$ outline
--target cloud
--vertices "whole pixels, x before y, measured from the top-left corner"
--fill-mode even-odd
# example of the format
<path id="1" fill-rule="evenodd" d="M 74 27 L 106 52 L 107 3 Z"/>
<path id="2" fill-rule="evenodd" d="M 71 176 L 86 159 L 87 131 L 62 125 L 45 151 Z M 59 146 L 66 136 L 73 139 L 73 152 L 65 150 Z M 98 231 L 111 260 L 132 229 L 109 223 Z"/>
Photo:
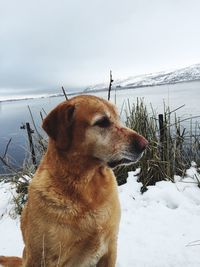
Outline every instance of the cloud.
<path id="1" fill-rule="evenodd" d="M 108 79 L 110 68 L 115 76 L 119 78 L 162 69 L 196 63 L 200 62 L 200 37 L 199 33 L 200 19 L 198 11 L 200 7 L 199 1 L 176 0 L 172 1 L 146 0 L 69 0 L 29 0 L 0 0 L 0 88 L 11 88 L 42 89 L 64 85 L 70 88 L 83 87 L 93 83 L 104 82 Z"/>

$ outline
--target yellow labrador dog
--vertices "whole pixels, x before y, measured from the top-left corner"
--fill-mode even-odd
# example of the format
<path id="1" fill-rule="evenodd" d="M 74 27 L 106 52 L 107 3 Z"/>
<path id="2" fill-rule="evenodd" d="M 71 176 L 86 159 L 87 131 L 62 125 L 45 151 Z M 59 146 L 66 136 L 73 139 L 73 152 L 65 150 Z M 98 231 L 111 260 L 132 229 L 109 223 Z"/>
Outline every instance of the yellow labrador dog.
<path id="1" fill-rule="evenodd" d="M 93 96 L 82 95 L 63 102 L 50 112 L 43 122 L 43 128 L 49 136 L 48 148 L 30 184 L 28 194 L 28 200 L 24 208 L 21 219 L 21 228 L 25 245 L 22 259 L 14 257 L 0 257 L 1 266 L 17 267 L 21 266 L 27 267 L 114 267 L 116 262 L 116 256 L 117 240 L 120 217 L 120 208 L 118 196 L 116 179 L 111 169 L 121 164 L 129 164 L 137 161 L 142 155 L 147 145 L 146 139 L 134 131 L 123 126 L 120 121 L 115 106 L 103 99 Z"/>

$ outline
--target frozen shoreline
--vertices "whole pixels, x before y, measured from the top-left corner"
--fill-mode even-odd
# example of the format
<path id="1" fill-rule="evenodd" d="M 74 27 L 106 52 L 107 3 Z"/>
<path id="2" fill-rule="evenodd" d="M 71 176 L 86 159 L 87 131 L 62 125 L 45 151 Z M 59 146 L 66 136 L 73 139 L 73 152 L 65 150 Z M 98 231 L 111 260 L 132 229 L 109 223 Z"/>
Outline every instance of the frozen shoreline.
<path id="1" fill-rule="evenodd" d="M 0 97 L 0 103 L 3 102 L 7 102 L 22 101 L 24 100 L 39 99 L 52 97 L 56 97 L 63 96 L 63 94 L 42 94 L 38 95 L 34 95 L 18 96 L 16 95 L 11 97 L 9 96 L 4 97 Z"/>
<path id="2" fill-rule="evenodd" d="M 112 92 L 119 91 L 134 90 L 141 89 L 158 87 L 167 86 L 171 86 L 180 84 L 195 83 L 195 82 L 199 83 L 200 79 L 192 80 L 185 80 L 176 82 L 162 83 L 142 84 L 123 85 L 121 86 L 117 85 L 112 87 Z M 57 93 L 51 94 L 53 93 L 49 93 L 45 94 L 41 94 L 23 95 L 6 96 L 0 96 L 0 103 L 3 102 L 10 102 L 27 100 L 38 99 L 56 97 L 64 96 L 63 93 Z M 74 96 L 80 94 L 93 94 L 106 93 L 108 90 L 108 85 L 106 88 L 106 84 L 102 84 L 102 85 L 94 87 L 90 87 L 82 91 L 66 92 L 68 96 Z"/>

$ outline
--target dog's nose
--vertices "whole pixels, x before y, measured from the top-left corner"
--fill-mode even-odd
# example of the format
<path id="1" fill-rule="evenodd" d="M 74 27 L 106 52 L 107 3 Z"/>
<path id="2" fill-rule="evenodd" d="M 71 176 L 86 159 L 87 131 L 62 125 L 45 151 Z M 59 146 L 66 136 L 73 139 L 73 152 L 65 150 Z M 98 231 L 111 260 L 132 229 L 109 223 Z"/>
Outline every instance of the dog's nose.
<path id="1" fill-rule="evenodd" d="M 146 149 L 148 145 L 148 141 L 142 136 L 141 135 L 137 135 L 136 137 L 135 135 L 132 145 L 133 147 L 133 151 L 139 154 L 143 152 Z"/>

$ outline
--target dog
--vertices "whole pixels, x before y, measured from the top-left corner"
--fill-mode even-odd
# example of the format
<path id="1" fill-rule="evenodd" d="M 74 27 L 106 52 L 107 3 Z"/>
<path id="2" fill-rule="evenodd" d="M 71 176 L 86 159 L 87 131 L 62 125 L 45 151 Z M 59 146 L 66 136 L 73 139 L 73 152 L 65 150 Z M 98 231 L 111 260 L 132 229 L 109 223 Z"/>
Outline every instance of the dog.
<path id="1" fill-rule="evenodd" d="M 28 200 L 23 210 L 21 218 L 21 228 L 25 245 L 22 259 L 14 257 L 0 257 L 1 266 L 14 267 L 100 267 L 114 267 L 116 263 L 117 240 L 120 218 L 120 207 L 117 188 L 117 183 L 112 169 L 120 165 L 134 163 L 140 159 L 148 144 L 146 139 L 134 131 L 123 126 L 120 120 L 115 106 L 109 102 L 96 96 L 80 95 L 60 104 L 47 115 L 42 126 L 49 138 L 47 151 L 42 160 L 29 186 L 28 193 Z"/>

